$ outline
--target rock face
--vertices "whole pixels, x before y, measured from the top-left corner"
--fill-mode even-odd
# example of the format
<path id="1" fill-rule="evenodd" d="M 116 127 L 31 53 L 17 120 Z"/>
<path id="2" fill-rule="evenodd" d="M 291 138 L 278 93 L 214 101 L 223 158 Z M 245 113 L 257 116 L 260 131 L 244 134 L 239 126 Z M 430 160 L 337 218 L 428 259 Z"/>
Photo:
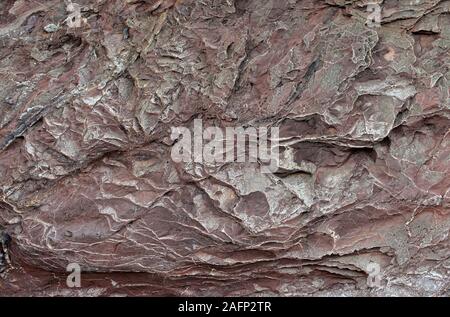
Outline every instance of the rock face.
<path id="1" fill-rule="evenodd" d="M 363 0 L 84 0 L 62 1 L 1 0 L 0 5 L 0 285 L 0 295 L 86 295 L 281 296 L 296 295 L 317 296 L 450 295 L 450 174 L 450 0 L 378 0 L 378 4 Z M 260 173 L 260 162 L 230 162 L 210 167 L 204 163 L 173 161 L 171 127 L 192 127 L 194 119 L 201 119 L 205 127 L 279 127 L 280 167 L 273 173 Z M 66 286 L 68 263 L 81 265 L 81 288 Z"/>

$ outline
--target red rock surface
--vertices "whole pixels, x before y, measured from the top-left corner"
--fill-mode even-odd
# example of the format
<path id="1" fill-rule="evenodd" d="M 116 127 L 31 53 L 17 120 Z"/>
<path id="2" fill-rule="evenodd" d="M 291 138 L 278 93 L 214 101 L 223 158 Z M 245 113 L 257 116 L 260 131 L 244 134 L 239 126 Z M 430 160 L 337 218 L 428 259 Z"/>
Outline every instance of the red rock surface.
<path id="1" fill-rule="evenodd" d="M 3 0 L 0 4 L 0 231 L 3 242 L 0 251 L 0 294 L 10 296 L 33 295 L 68 295 L 107 296 L 137 295 L 242 296 L 246 295 L 365 296 L 450 296 L 449 129 L 450 1 L 428 0 L 378 1 L 382 7 L 380 26 L 368 25 L 368 1 L 350 0 L 170 0 L 73 0 L 81 9 L 81 27 L 69 27 L 65 20 L 71 13 L 68 1 Z M 171 159 L 170 127 L 192 125 L 194 118 L 203 118 L 204 125 L 227 126 L 280 127 L 283 170 L 275 174 L 261 174 L 257 163 L 231 163 L 212 170 L 201 164 L 179 164 Z M 66 287 L 67 264 L 79 263 L 82 268 L 82 288 Z M 370 288 L 371 262 L 379 266 L 380 285 Z"/>

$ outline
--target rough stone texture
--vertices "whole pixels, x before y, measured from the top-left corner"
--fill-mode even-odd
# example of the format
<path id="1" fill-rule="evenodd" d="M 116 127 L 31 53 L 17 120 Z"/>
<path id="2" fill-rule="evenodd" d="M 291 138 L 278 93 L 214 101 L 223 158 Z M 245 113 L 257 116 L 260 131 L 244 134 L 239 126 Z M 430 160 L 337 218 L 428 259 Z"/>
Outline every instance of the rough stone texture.
<path id="1" fill-rule="evenodd" d="M 378 0 L 382 8 L 381 27 L 368 26 L 367 0 L 73 0 L 82 8 L 82 26 L 68 28 L 68 1 L 1 0 L 0 5 L 0 250 L 0 295 L 184 295 L 363 296 L 402 295 L 449 296 L 450 274 L 450 174 L 449 91 L 450 71 L 450 0 Z M 233 163 L 214 169 L 197 164 L 175 164 L 171 158 L 171 126 L 190 126 L 195 118 L 202 118 L 205 125 L 228 126 L 280 127 L 284 163 L 282 173 L 259 174 L 257 163 Z M 82 265 L 82 289 L 66 288 L 66 265 L 74 262 Z M 368 287 L 370 262 L 380 264 L 381 286 Z"/>

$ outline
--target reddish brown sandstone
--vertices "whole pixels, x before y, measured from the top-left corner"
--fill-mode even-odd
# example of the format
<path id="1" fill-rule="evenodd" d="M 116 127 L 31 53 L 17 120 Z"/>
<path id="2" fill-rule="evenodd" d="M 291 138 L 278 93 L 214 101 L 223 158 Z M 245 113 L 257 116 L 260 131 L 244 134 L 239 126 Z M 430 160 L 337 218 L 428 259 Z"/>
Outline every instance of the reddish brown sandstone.
<path id="1" fill-rule="evenodd" d="M 0 229 L 4 241 L 0 254 L 0 295 L 160 295 L 219 296 L 260 295 L 353 296 L 407 295 L 448 296 L 450 280 L 450 176 L 449 90 L 450 73 L 450 2 L 442 0 L 381 1 L 380 26 L 368 25 L 367 0 L 171 0 L 73 0 L 81 9 L 80 27 L 68 27 L 69 1 L 2 0 L 0 6 Z M 232 163 L 213 170 L 201 164 L 178 164 L 171 159 L 170 127 L 192 125 L 194 118 L 202 118 L 205 125 L 226 126 L 280 127 L 283 170 L 274 174 L 260 174 L 257 163 Z M 66 287 L 67 263 L 79 263 L 83 269 L 81 289 Z M 372 262 L 379 266 L 380 283 L 372 287 Z"/>

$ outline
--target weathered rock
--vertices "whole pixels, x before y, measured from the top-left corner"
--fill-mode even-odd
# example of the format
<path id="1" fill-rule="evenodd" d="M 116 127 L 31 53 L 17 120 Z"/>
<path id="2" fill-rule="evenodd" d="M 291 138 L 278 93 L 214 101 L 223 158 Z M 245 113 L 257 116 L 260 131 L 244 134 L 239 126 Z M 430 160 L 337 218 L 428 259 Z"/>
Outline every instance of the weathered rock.
<path id="1" fill-rule="evenodd" d="M 440 0 L 378 1 L 380 7 L 362 0 L 148 0 L 144 1 L 100 0 L 46 1 L 10 0 L 0 2 L 0 228 L 3 236 L 12 238 L 0 248 L 0 295 L 212 295 L 219 296 L 254 295 L 361 296 L 403 295 L 448 296 L 450 280 L 450 174 L 450 1 Z M 279 127 L 282 162 L 278 173 L 262 174 L 257 163 L 230 163 L 214 168 L 201 164 L 176 163 L 171 157 L 171 127 L 191 127 L 195 118 L 202 119 L 205 127 Z M 82 269 L 82 288 L 65 288 L 67 264 L 78 263 Z"/>

